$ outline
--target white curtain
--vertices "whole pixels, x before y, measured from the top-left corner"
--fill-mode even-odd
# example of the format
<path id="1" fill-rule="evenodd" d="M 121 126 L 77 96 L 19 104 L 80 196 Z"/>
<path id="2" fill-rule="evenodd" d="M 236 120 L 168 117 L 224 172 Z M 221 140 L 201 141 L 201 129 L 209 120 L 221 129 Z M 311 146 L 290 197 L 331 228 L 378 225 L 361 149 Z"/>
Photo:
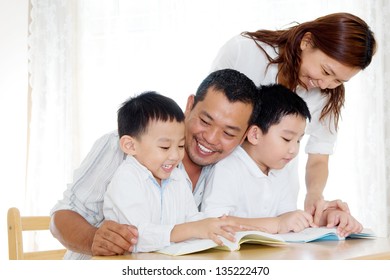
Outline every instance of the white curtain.
<path id="1" fill-rule="evenodd" d="M 32 0 L 31 5 L 31 23 L 29 27 L 29 71 L 30 75 L 29 116 L 29 127 L 26 184 L 26 207 L 25 212 L 35 215 L 40 214 L 47 214 L 50 210 L 49 201 L 55 202 L 54 198 L 58 198 L 67 181 L 71 172 L 71 161 L 73 154 L 73 146 L 72 142 L 73 128 L 78 123 L 74 120 L 77 113 L 77 106 L 73 106 L 75 92 L 74 87 L 75 79 L 75 57 L 74 46 L 78 43 L 74 41 L 75 31 L 75 13 L 73 1 Z"/>
<path id="2" fill-rule="evenodd" d="M 183 109 L 188 95 L 195 92 L 200 81 L 207 75 L 211 62 L 220 46 L 231 37 L 243 31 L 251 31 L 263 28 L 282 28 L 294 21 L 301 22 L 334 12 L 351 12 L 365 19 L 375 32 L 380 47 L 370 66 L 347 84 L 347 97 L 336 154 L 331 156 L 330 177 L 325 194 L 326 198 L 340 198 L 349 203 L 353 213 L 366 227 L 370 227 L 382 236 L 388 235 L 390 222 L 390 188 L 389 165 L 390 159 L 389 126 L 390 114 L 387 109 L 390 104 L 386 89 L 390 86 L 385 77 L 389 77 L 389 42 L 385 40 L 385 31 L 390 29 L 389 2 L 384 0 L 369 1 L 361 0 L 357 1 L 249 0 L 238 1 L 232 0 L 149 0 L 137 1 L 115 0 L 32 0 L 30 35 L 31 110 L 26 194 L 28 207 L 32 213 L 41 212 L 48 213 L 70 181 L 72 173 L 98 137 L 116 127 L 116 111 L 120 103 L 132 94 L 147 90 L 155 90 L 175 98 Z"/>

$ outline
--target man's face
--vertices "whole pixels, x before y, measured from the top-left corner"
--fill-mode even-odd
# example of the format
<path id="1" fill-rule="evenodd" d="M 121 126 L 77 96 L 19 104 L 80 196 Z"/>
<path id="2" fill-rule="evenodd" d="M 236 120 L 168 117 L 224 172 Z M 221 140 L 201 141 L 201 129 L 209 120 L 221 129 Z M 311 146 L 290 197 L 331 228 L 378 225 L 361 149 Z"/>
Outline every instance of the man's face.
<path id="1" fill-rule="evenodd" d="M 248 127 L 248 123 L 253 109 L 253 105 L 240 102 L 231 103 L 225 96 L 224 93 L 210 88 L 208 91 L 204 100 L 199 102 L 193 107 L 194 96 L 189 97 L 185 113 L 186 117 L 185 123 L 186 125 L 186 141 L 185 145 L 187 154 L 191 161 L 200 166 L 203 166 L 215 163 L 230 154 L 238 145 L 242 143 Z"/>

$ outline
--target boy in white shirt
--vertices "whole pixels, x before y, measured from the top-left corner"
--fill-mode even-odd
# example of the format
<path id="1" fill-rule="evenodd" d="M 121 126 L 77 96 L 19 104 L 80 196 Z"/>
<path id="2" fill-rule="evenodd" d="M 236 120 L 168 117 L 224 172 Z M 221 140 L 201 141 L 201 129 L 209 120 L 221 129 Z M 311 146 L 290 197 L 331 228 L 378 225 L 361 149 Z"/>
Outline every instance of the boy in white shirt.
<path id="1" fill-rule="evenodd" d="M 145 92 L 126 101 L 118 111 L 118 131 L 120 139 L 120 148 L 127 156 L 115 173 L 104 197 L 103 211 L 105 219 L 136 226 L 139 233 L 138 241 L 132 252 L 146 252 L 158 250 L 173 243 L 192 238 L 209 238 L 220 244 L 219 235 L 233 240 L 232 235 L 221 227 L 227 226 L 231 229 L 232 224 L 225 219 L 211 218 L 200 220 L 205 217 L 198 210 L 183 168 L 179 168 L 184 155 L 185 132 L 184 115 L 177 103 L 171 99 L 154 92 Z"/>
<path id="2" fill-rule="evenodd" d="M 295 93 L 281 85 L 273 84 L 260 87 L 260 113 L 252 126 L 248 129 L 247 138 L 231 155 L 215 164 L 210 172 L 206 185 L 204 197 L 202 204 L 202 211 L 211 216 L 229 215 L 231 220 L 255 226 L 264 231 L 272 233 L 285 233 L 291 231 L 298 232 L 309 226 L 316 226 L 313 222 L 313 217 L 308 213 L 297 209 L 296 205 L 299 187 L 298 183 L 293 180 L 294 169 L 288 163 L 295 158 L 299 151 L 299 145 L 305 131 L 306 120 L 311 118 L 309 110 L 305 102 Z M 362 230 L 362 226 L 348 213 L 332 207 L 324 211 L 319 226 L 338 226 L 339 235 L 345 236 Z"/>

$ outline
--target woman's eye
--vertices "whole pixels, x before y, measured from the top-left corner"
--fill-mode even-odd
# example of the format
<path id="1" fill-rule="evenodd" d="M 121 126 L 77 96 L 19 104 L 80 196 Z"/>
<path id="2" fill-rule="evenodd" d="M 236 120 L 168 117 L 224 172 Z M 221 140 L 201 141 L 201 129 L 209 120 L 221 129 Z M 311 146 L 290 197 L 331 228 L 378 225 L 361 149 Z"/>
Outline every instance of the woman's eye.
<path id="1" fill-rule="evenodd" d="M 329 75 L 331 75 L 324 69 L 323 68 L 323 73 L 328 76 Z"/>
<path id="2" fill-rule="evenodd" d="M 168 147 L 161 147 L 163 146 L 159 147 L 164 150 L 168 150 L 170 148 Z"/>

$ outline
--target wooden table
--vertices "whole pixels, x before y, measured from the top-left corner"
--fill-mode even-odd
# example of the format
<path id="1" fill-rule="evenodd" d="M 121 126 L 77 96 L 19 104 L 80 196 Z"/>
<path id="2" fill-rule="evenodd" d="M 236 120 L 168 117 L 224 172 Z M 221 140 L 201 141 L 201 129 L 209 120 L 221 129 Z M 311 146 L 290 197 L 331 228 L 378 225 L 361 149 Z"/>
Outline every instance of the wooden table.
<path id="1" fill-rule="evenodd" d="M 343 241 L 325 241 L 306 243 L 292 243 L 279 247 L 264 246 L 260 245 L 242 244 L 240 251 L 230 252 L 212 249 L 205 251 L 182 256 L 170 256 L 157 253 L 135 253 L 126 255 L 112 256 L 99 256 L 92 258 L 96 260 L 189 260 L 200 260 L 204 259 L 219 260 L 251 260 L 255 259 L 260 260 L 331 260 L 354 259 L 379 259 L 390 260 L 390 239 L 386 238 L 379 238 L 375 239 L 351 239 Z"/>

